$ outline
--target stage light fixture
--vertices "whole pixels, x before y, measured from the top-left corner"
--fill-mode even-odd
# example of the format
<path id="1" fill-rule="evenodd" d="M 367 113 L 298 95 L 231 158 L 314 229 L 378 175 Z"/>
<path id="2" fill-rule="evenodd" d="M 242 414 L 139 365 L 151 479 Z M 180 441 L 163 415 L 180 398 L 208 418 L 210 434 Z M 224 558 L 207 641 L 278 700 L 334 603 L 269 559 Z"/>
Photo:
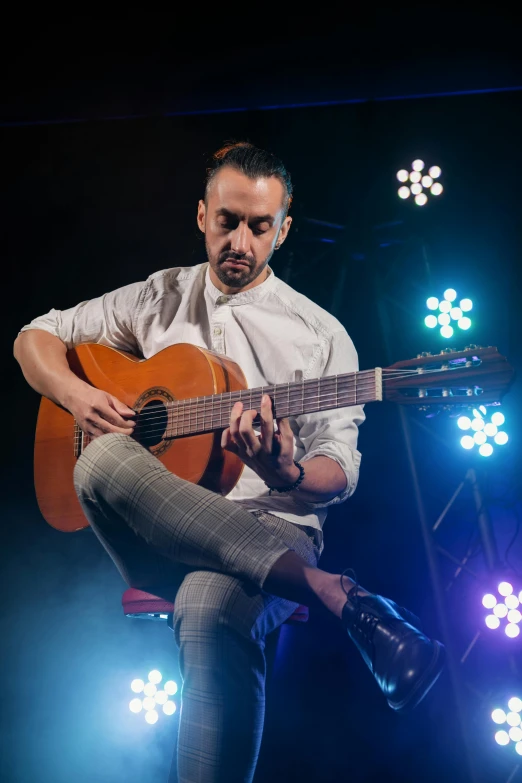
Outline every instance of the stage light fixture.
<path id="1" fill-rule="evenodd" d="M 411 170 L 403 169 L 399 170 L 396 174 L 397 180 L 402 183 L 411 183 L 410 185 L 404 184 L 398 189 L 398 194 L 401 199 L 407 199 L 411 193 L 414 197 L 415 203 L 419 206 L 425 205 L 428 201 L 428 196 L 439 196 L 443 191 L 443 186 L 439 181 L 435 181 L 441 176 L 441 168 L 438 166 L 431 166 L 426 173 L 424 160 L 416 159 L 411 163 Z"/>
<path id="2" fill-rule="evenodd" d="M 432 313 L 424 318 L 424 323 L 429 328 L 434 328 L 440 324 L 440 335 L 447 339 L 453 336 L 456 327 L 462 330 L 466 330 L 470 328 L 472 324 L 471 319 L 463 313 L 472 310 L 472 302 L 470 298 L 462 299 L 457 303 L 457 293 L 455 289 L 449 288 L 444 291 L 443 297 L 440 301 L 437 297 L 429 297 L 426 302 L 426 306 Z"/>
<path id="3" fill-rule="evenodd" d="M 473 417 L 462 415 L 457 419 L 457 424 L 460 430 L 469 431 L 469 434 L 463 436 L 460 441 L 462 447 L 468 450 L 470 450 L 477 446 L 480 455 L 484 457 L 492 456 L 494 449 L 494 444 L 500 446 L 506 444 L 509 440 L 507 431 L 498 429 L 505 424 L 505 415 L 500 411 L 496 411 L 492 413 L 489 421 L 486 419 L 488 412 L 486 407 L 482 405 L 477 409 L 473 409 L 472 413 Z"/>
<path id="4" fill-rule="evenodd" d="M 499 707 L 493 709 L 491 716 L 492 721 L 498 726 L 505 727 L 496 731 L 494 737 L 498 745 L 507 746 L 513 742 L 516 753 L 522 756 L 522 729 L 521 725 L 522 721 L 521 715 L 522 709 L 522 700 L 516 696 L 510 698 L 507 703 L 507 710 Z"/>
<path id="5" fill-rule="evenodd" d="M 171 715 L 175 713 L 176 709 L 176 704 L 170 697 L 175 695 L 178 690 L 178 686 L 172 679 L 165 682 L 162 689 L 158 687 L 163 678 L 161 673 L 157 670 L 153 670 L 148 673 L 147 682 L 136 677 L 131 683 L 131 689 L 134 693 L 143 694 L 143 699 L 135 697 L 130 701 L 129 706 L 130 711 L 137 714 L 143 711 L 146 722 L 152 725 L 158 721 L 159 717 L 157 707 L 160 706 L 165 715 Z"/>
<path id="6" fill-rule="evenodd" d="M 510 638 L 517 638 L 520 634 L 520 624 L 522 621 L 522 614 L 520 610 L 520 601 L 521 593 L 516 594 L 511 582 L 503 581 L 497 585 L 497 594 L 489 593 L 485 594 L 482 599 L 482 605 L 491 612 L 485 616 L 485 625 L 492 630 L 498 630 L 502 625 L 501 621 L 505 621 L 503 628 L 505 634 Z"/>

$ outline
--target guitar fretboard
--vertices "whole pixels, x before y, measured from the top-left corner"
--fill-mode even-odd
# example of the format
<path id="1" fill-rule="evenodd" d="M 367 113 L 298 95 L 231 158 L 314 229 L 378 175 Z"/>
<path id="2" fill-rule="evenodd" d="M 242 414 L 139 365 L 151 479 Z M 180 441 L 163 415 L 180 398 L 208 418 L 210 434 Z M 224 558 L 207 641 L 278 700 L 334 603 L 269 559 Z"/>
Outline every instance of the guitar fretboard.
<path id="1" fill-rule="evenodd" d="M 371 370 L 285 384 L 281 384 L 176 401 L 167 405 L 168 423 L 166 430 L 166 438 L 173 438 L 207 432 L 228 427 L 233 405 L 239 401 L 243 403 L 244 409 L 260 411 L 262 394 L 268 394 L 272 400 L 274 417 L 280 418 L 357 405 L 382 400 L 382 368 L 375 368 Z M 146 420 L 140 419 L 140 426 L 144 425 Z"/>

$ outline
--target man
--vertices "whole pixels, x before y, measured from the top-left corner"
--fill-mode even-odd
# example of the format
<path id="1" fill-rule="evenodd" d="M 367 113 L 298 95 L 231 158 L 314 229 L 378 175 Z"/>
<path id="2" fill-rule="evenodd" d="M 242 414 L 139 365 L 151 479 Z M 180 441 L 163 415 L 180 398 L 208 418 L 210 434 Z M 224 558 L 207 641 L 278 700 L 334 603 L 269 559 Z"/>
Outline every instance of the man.
<path id="1" fill-rule="evenodd" d="M 273 420 L 271 400 L 264 394 L 259 411 L 246 410 L 237 402 L 222 436 L 222 447 L 236 453 L 246 466 L 238 485 L 226 498 L 176 477 L 132 438 L 134 412 L 116 398 L 81 381 L 68 367 L 65 350 L 83 342 L 98 342 L 148 358 L 173 343 L 192 343 L 228 356 L 240 365 L 251 387 L 357 371 L 357 354 L 345 330 L 335 318 L 276 278 L 267 262 L 286 239 L 292 220 L 288 213 L 293 187 L 284 165 L 274 156 L 245 142 L 220 149 L 208 173 L 204 199 L 198 203 L 197 223 L 205 236 L 208 264 L 164 270 L 151 277 L 65 311 L 53 310 L 25 326 L 15 342 L 15 354 L 32 388 L 69 410 L 84 431 L 94 438 L 76 464 L 75 487 L 90 524 L 129 585 L 158 591 L 176 590 L 174 624 L 183 683 L 178 752 L 178 774 L 180 782 L 252 781 L 261 738 L 264 708 L 264 636 L 290 617 L 297 603 L 322 606 L 338 616 L 368 664 L 393 710 L 415 707 L 434 683 L 442 669 L 443 647 L 417 630 L 414 617 L 388 600 L 367 593 L 346 576 L 326 573 L 317 568 L 327 507 L 345 500 L 356 488 L 360 460 L 356 433 L 365 416 L 360 406 Z M 257 412 L 261 421 L 259 433 L 253 427 Z"/>

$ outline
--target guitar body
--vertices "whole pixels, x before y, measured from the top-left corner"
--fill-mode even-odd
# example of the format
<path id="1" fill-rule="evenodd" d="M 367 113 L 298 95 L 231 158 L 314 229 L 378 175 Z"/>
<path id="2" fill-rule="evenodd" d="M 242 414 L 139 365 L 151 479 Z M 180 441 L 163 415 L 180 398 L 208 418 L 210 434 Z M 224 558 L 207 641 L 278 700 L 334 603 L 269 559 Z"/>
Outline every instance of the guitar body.
<path id="1" fill-rule="evenodd" d="M 169 347 L 147 360 L 141 361 L 128 354 L 96 344 L 83 344 L 68 352 L 69 364 L 74 373 L 95 387 L 112 394 L 139 413 L 151 406 L 151 410 L 164 410 L 163 406 L 172 401 L 247 389 L 246 380 L 238 365 L 226 357 L 189 344 L 180 344 Z M 88 526 L 73 485 L 73 470 L 82 448 L 88 441 L 79 431 L 71 414 L 46 398 L 42 398 L 37 421 L 34 454 L 34 474 L 36 495 L 41 513 L 50 526 L 65 532 L 72 532 Z M 178 438 L 164 439 L 166 420 L 160 418 L 160 425 L 155 436 L 146 446 L 171 472 L 184 479 L 225 495 L 233 489 L 241 474 L 244 464 L 234 455 L 220 448 L 221 430 Z"/>

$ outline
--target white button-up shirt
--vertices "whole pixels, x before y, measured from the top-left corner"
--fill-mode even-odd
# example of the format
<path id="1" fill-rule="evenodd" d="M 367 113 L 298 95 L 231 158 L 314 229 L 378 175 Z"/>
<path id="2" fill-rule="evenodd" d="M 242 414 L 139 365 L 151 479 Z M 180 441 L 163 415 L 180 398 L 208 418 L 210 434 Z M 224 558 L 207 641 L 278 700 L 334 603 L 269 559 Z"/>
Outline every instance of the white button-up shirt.
<path id="1" fill-rule="evenodd" d="M 272 270 L 264 282 L 246 291 L 226 296 L 211 283 L 208 263 L 195 266 L 173 268 L 157 272 L 144 281 L 128 285 L 66 310 L 53 310 L 35 319 L 21 330 L 41 329 L 57 336 L 69 349 L 81 343 L 94 342 L 133 353 L 147 359 L 167 347 L 179 343 L 189 343 L 226 355 L 240 366 L 250 387 L 292 382 L 358 371 L 358 360 L 354 346 L 345 329 L 336 318 L 276 277 Z M 358 427 L 365 419 L 362 405 L 290 417 L 295 445 L 294 458 L 306 467 L 306 461 L 317 455 L 327 456 L 339 464 L 346 475 L 347 485 L 341 494 L 325 503 L 306 503 L 299 499 L 299 491 L 269 495 L 267 487 L 258 475 L 246 466 L 238 483 L 227 497 L 248 510 L 264 510 L 295 523 L 315 528 L 319 545 L 322 540 L 321 531 L 329 505 L 342 502 L 354 492 L 358 480 L 360 454 L 357 450 Z"/>

